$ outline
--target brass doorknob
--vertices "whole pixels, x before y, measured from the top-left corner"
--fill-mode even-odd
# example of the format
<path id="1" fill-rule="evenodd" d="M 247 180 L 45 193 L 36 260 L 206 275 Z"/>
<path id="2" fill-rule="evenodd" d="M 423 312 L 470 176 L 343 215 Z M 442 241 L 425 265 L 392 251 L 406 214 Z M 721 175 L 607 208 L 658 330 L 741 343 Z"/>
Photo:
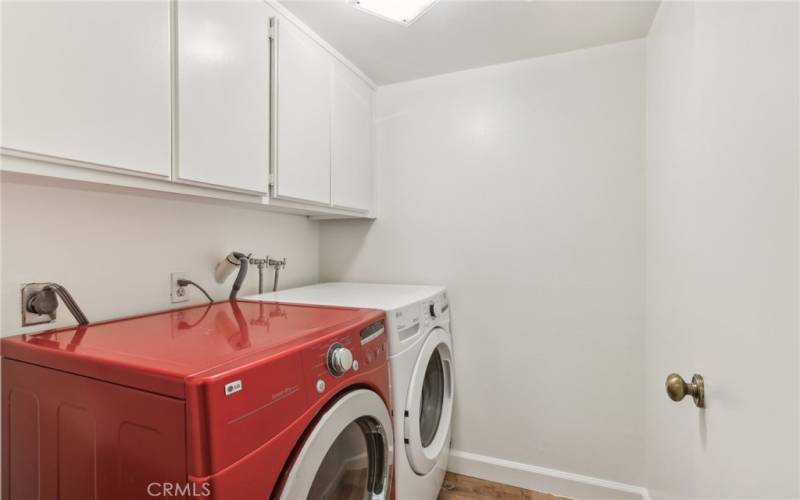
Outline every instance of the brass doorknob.
<path id="1" fill-rule="evenodd" d="M 687 395 L 692 396 L 697 407 L 701 408 L 705 408 L 704 391 L 704 384 L 703 377 L 698 374 L 693 375 L 691 384 L 687 384 L 681 376 L 675 373 L 671 373 L 666 380 L 666 388 L 668 396 L 674 401 L 680 401 Z"/>

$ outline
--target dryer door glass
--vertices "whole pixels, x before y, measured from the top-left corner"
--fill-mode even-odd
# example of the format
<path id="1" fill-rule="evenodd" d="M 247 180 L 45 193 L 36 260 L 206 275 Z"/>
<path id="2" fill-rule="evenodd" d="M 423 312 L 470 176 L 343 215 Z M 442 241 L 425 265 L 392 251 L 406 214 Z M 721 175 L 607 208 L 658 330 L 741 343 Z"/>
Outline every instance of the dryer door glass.
<path id="1" fill-rule="evenodd" d="M 430 358 L 425 372 L 421 398 L 421 408 L 419 417 L 421 441 L 423 447 L 428 447 L 432 442 L 436 435 L 440 422 L 444 400 L 445 382 L 444 368 L 442 362 L 438 349 L 437 349 Z"/>
<path id="2" fill-rule="evenodd" d="M 360 419 L 351 423 L 341 432 L 327 452 L 314 478 L 308 497 L 323 500 L 345 500 L 366 498 L 372 493 L 381 491 L 382 485 L 376 483 L 380 478 L 378 471 L 383 470 L 383 442 L 374 442 L 374 435 L 371 430 L 372 424 L 368 419 Z"/>
<path id="3" fill-rule="evenodd" d="M 342 396 L 318 418 L 292 463 L 278 497 L 282 500 L 313 499 L 326 500 L 348 500 L 355 499 L 386 500 L 389 494 L 390 474 L 394 455 L 391 417 L 384 402 L 376 393 L 365 389 L 358 389 Z"/>

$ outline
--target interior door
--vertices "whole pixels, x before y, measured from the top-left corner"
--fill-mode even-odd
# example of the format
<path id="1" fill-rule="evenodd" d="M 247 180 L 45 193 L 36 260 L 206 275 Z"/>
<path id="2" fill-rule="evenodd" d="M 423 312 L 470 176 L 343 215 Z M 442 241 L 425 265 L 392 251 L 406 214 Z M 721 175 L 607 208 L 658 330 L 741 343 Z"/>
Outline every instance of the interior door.
<path id="1" fill-rule="evenodd" d="M 769 2 L 662 2 L 647 41 L 647 295 L 646 328 L 647 484 L 652 498 L 776 499 L 798 497 L 798 63 L 798 3 Z M 695 372 L 705 377 L 705 408 L 696 408 L 691 397 L 673 403 L 664 392 L 664 380 L 673 371 L 689 382 Z"/>
<path id="2" fill-rule="evenodd" d="M 199 2 L 182 0 L 176 4 L 178 93 L 177 147 L 177 177 L 181 180 L 264 194 L 268 191 L 270 104 L 270 61 L 269 22 L 275 11 L 264 2 L 222 1 Z"/>
<path id="3" fill-rule="evenodd" d="M 451 335 L 443 328 L 436 328 L 429 334 L 422 347 L 414 369 L 409 387 L 404 424 L 406 451 L 411 466 L 417 474 L 426 474 L 433 470 L 443 450 L 449 446 L 450 429 L 453 405 L 453 373 Z"/>
<path id="4" fill-rule="evenodd" d="M 384 500 L 389 498 L 390 478 L 393 461 L 393 440 L 391 418 L 385 405 L 380 397 L 371 390 L 360 389 L 343 395 L 324 413 L 316 421 L 293 461 L 284 482 L 280 487 L 279 499 L 292 500 L 303 498 L 326 500 L 339 500 L 362 499 Z"/>
<path id="5" fill-rule="evenodd" d="M 276 24 L 275 36 L 277 45 L 276 128 L 277 141 L 275 156 L 275 197 L 323 205 L 330 205 L 331 175 L 331 86 L 332 58 L 325 50 L 298 27 L 284 18 L 279 18 Z"/>
<path id="6" fill-rule="evenodd" d="M 171 83 L 170 4 L 168 0 L 144 2 L 92 1 L 35 1 L 2 2 L 2 146 L 6 152 L 40 155 L 59 160 L 77 161 L 91 167 L 109 167 L 135 173 L 168 177 L 171 173 Z"/>

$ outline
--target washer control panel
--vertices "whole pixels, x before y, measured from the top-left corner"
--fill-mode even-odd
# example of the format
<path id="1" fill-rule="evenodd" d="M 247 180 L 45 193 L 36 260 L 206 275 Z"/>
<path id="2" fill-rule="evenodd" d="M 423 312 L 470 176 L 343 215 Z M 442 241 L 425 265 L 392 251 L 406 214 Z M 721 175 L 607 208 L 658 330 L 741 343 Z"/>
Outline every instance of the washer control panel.
<path id="1" fill-rule="evenodd" d="M 442 293 L 427 301 L 422 303 L 423 315 L 426 324 L 432 321 L 440 321 L 449 319 L 449 302 L 446 293 Z"/>

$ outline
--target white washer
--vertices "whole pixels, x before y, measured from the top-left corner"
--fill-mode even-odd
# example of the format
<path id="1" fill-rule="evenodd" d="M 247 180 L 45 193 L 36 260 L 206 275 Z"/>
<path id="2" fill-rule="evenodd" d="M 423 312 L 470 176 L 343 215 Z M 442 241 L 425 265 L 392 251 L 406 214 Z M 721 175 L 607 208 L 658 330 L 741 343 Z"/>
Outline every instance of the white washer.
<path id="1" fill-rule="evenodd" d="M 400 500 L 414 500 L 437 499 L 445 474 L 449 455 L 453 399 L 453 353 L 449 305 L 445 287 L 348 283 L 326 283 L 247 297 L 243 300 L 381 309 L 386 312 L 394 415 L 396 498 Z"/>

